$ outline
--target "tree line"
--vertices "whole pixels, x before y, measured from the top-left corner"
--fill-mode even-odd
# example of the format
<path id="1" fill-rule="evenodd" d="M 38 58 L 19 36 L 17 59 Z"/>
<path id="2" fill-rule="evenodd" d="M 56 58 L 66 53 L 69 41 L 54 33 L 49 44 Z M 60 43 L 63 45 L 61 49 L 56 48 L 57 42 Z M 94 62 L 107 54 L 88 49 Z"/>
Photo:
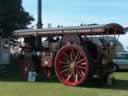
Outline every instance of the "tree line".
<path id="1" fill-rule="evenodd" d="M 13 31 L 19 29 L 26 29 L 27 27 L 27 25 L 31 24 L 31 22 L 35 19 L 26 11 L 25 11 L 22 5 L 22 2 L 24 1 L 20 0 L 0 0 L 0 34 L 2 37 L 6 37 L 11 36 Z"/>

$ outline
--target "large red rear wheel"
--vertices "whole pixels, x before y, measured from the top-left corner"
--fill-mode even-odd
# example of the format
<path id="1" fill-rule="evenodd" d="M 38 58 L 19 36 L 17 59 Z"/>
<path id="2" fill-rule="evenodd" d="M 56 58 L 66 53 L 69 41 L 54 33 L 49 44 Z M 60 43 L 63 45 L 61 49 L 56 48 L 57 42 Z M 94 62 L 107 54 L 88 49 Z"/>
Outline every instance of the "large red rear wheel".
<path id="1" fill-rule="evenodd" d="M 75 45 L 71 44 L 73 45 L 67 45 L 61 48 L 58 52 L 55 58 L 55 68 L 56 74 L 59 80 L 65 84 L 67 85 L 76 86 L 81 84 L 85 81 L 86 81 L 89 69 L 87 56 L 86 55 L 85 53 L 79 46 Z"/>

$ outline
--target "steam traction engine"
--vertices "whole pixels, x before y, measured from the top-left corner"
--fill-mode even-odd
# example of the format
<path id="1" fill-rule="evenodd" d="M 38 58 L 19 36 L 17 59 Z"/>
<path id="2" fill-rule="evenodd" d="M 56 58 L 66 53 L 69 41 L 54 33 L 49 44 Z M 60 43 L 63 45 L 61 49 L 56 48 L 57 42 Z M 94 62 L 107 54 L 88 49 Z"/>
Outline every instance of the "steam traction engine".
<path id="1" fill-rule="evenodd" d="M 22 30 L 18 30 L 14 32 L 14 35 L 19 38 L 24 38 L 22 41 L 22 48 L 19 60 L 20 66 L 21 64 L 21 70 L 22 76 L 25 80 L 26 79 L 27 73 L 27 69 L 26 69 L 29 64 L 33 64 L 37 67 L 36 68 L 37 71 L 42 73 L 45 78 L 50 78 L 54 75 L 56 74 L 57 78 L 62 82 L 67 85 L 75 86 L 80 85 L 89 80 L 96 79 L 100 81 L 105 81 L 113 71 L 112 54 L 113 51 L 115 47 L 115 45 L 110 44 L 106 42 L 103 38 L 98 40 L 101 42 L 97 43 L 93 42 L 89 37 L 94 36 L 100 36 L 98 35 L 105 37 L 105 35 L 110 35 L 123 34 L 123 27 L 117 24 L 113 23 L 112 24 L 100 25 L 92 25 L 82 26 L 70 27 L 56 28 L 30 29 Z"/>

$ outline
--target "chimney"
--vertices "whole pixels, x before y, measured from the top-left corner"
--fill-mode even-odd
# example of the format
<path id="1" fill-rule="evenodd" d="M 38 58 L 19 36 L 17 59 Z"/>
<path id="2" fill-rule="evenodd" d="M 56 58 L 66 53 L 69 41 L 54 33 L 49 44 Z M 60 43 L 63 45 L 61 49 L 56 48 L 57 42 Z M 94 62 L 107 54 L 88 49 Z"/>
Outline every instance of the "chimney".
<path id="1" fill-rule="evenodd" d="M 37 20 L 38 18 L 37 23 L 37 28 L 42 28 L 42 0 L 38 0 L 38 6 L 37 4 L 38 9 L 38 13 Z"/>

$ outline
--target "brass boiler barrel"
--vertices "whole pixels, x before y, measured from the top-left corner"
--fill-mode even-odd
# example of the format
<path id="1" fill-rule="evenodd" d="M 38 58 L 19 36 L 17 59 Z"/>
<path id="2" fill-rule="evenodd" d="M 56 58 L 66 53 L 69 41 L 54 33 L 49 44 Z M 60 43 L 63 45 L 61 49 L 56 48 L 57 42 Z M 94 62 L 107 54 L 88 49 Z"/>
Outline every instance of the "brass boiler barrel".
<path id="1" fill-rule="evenodd" d="M 78 26 L 71 27 L 55 28 L 51 28 L 35 29 L 30 29 L 18 30 L 14 31 L 14 35 L 19 37 L 20 36 L 24 36 L 22 37 L 29 36 L 38 36 L 36 35 L 41 36 L 56 36 L 68 34 L 72 34 L 87 35 L 103 35 L 107 34 L 105 35 L 118 34 L 124 34 L 124 29 L 121 25 L 114 23 L 109 23 L 111 24 L 101 25 L 94 25 Z"/>

